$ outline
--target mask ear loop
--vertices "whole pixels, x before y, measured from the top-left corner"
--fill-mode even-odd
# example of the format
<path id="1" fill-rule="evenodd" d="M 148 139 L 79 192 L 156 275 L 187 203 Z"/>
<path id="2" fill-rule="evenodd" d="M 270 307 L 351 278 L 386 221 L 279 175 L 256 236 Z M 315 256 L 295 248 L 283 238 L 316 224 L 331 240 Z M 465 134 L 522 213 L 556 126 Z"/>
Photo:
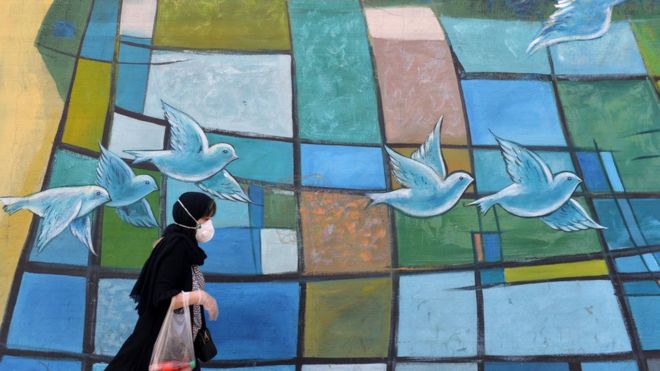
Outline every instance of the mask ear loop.
<path id="1" fill-rule="evenodd" d="M 201 228 L 201 225 L 198 224 L 197 221 L 188 210 L 185 206 L 180 200 L 181 199 L 177 199 L 177 201 L 183 208 L 186 213 L 195 221 L 196 225 L 196 227 L 193 227 L 177 223 L 178 222 L 175 222 L 173 223 L 184 228 L 196 230 Z"/>

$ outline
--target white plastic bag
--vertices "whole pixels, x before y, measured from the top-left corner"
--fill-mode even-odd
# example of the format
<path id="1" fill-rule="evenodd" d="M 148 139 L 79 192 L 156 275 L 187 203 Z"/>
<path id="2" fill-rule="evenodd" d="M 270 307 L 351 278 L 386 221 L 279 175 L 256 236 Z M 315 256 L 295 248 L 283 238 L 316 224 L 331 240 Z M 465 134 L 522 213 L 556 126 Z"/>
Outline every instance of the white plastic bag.
<path id="1" fill-rule="evenodd" d="M 195 360 L 190 312 L 187 293 L 183 293 L 183 297 L 184 305 L 182 309 L 173 310 L 174 296 L 172 299 L 166 316 L 164 320 L 154 346 L 149 368 L 149 371 L 191 371 L 195 366 Z"/>

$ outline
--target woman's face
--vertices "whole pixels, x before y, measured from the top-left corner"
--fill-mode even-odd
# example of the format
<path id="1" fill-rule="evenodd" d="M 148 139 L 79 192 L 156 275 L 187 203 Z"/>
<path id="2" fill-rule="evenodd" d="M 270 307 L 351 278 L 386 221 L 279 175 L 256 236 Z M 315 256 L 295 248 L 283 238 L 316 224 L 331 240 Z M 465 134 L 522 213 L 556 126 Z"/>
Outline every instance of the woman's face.
<path id="1" fill-rule="evenodd" d="M 212 218 L 210 216 L 206 216 L 201 218 L 200 217 L 197 221 L 198 226 L 199 225 L 203 224 Z"/>

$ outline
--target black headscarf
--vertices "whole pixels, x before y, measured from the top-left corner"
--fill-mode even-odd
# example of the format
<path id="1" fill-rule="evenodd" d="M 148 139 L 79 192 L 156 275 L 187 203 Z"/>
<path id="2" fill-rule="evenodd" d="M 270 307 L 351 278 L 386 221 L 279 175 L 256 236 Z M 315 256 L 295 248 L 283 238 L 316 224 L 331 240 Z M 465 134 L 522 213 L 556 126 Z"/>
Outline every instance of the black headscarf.
<path id="1" fill-rule="evenodd" d="M 215 203 L 212 198 L 203 193 L 195 192 L 188 192 L 181 195 L 179 199 L 185 208 L 178 202 L 173 205 L 172 213 L 175 223 L 168 225 L 163 232 L 162 239 L 157 243 L 143 267 L 139 277 L 130 295 L 137 302 L 137 310 L 140 315 L 148 308 L 157 306 L 161 300 L 171 298 L 184 288 L 172 288 L 164 289 L 156 285 L 156 281 L 164 274 L 170 274 L 171 267 L 163 267 L 163 262 L 173 259 L 164 259 L 175 254 L 183 269 L 189 271 L 189 266 L 196 265 L 203 265 L 206 255 L 204 251 L 199 247 L 195 237 L 197 220 L 205 216 L 212 216 L 215 212 Z M 193 216 L 188 215 L 186 209 Z M 193 227 L 188 228 L 182 226 Z"/>

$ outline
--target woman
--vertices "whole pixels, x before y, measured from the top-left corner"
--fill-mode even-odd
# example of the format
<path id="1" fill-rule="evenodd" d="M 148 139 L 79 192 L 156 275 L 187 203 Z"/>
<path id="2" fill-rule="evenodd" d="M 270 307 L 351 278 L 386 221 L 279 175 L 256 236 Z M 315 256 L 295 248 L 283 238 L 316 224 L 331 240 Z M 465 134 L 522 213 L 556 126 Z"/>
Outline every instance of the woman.
<path id="1" fill-rule="evenodd" d="M 203 312 L 201 306 L 208 311 L 211 320 L 217 318 L 218 310 L 216 300 L 204 291 L 204 279 L 199 269 L 206 257 L 205 252 L 198 246 L 198 242 L 207 242 L 212 238 L 214 230 L 211 219 L 216 212 L 216 205 L 212 198 L 202 193 L 188 192 L 181 195 L 174 205 L 172 210 L 174 222 L 165 228 L 162 238 L 158 240 L 150 256 L 145 263 L 138 279 L 131 293 L 131 297 L 136 301 L 139 318 L 133 331 L 105 371 L 119 370 L 124 371 L 144 371 L 148 370 L 154 344 L 173 297 L 175 309 L 182 308 L 185 294 L 188 298 L 190 309 L 194 339 L 203 324 Z"/>

